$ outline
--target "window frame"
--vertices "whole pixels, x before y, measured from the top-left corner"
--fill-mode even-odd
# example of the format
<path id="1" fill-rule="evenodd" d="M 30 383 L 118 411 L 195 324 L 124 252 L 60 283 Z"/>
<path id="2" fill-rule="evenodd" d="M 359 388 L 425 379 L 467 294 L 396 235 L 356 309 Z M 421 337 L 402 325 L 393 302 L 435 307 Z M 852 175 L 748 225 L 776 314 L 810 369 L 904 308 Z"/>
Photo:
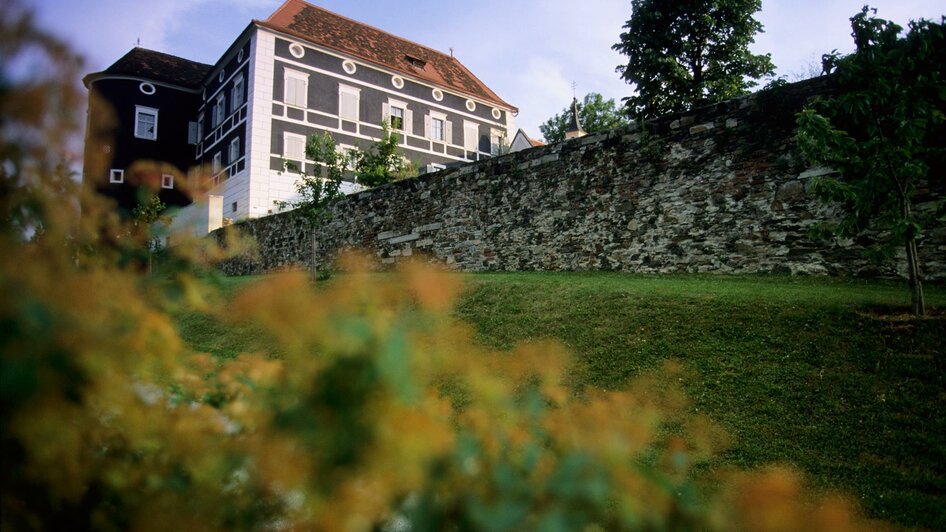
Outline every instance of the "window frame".
<path id="1" fill-rule="evenodd" d="M 228 164 L 232 164 L 237 161 L 240 157 L 240 137 L 236 137 L 231 140 L 228 149 Z"/>
<path id="2" fill-rule="evenodd" d="M 134 137 L 146 140 L 157 140 L 158 134 L 159 110 L 151 107 L 136 105 L 135 116 Z M 154 120 L 152 136 L 148 136 L 139 134 L 139 121 L 141 116 L 152 115 Z"/>
<path id="3" fill-rule="evenodd" d="M 308 92 L 309 74 L 301 71 L 286 68 L 284 70 L 283 103 L 288 106 L 296 108 L 308 109 Z M 297 102 L 289 100 L 289 82 L 290 78 L 302 82 L 301 101 L 301 105 Z"/>
<path id="4" fill-rule="evenodd" d="M 124 183 L 124 169 L 110 169 L 109 178 L 109 183 L 118 184 Z"/>
<path id="5" fill-rule="evenodd" d="M 305 163 L 306 157 L 305 150 L 307 139 L 305 135 L 289 132 L 283 132 L 283 153 L 282 155 L 284 160 L 298 162 L 303 166 Z M 301 158 L 294 157 L 289 151 L 290 144 L 289 142 L 290 138 L 297 138 L 302 140 L 302 149 Z"/>
<path id="6" fill-rule="evenodd" d="M 226 110 L 226 101 L 224 92 L 222 90 L 221 93 L 216 97 L 213 109 L 215 121 L 213 127 L 215 128 L 222 124 L 227 115 Z"/>
<path id="7" fill-rule="evenodd" d="M 173 174 L 162 174 L 161 179 L 161 185 L 162 189 L 174 189 L 174 178 Z"/>
<path id="8" fill-rule="evenodd" d="M 245 102 L 244 98 L 245 86 L 245 79 L 242 73 L 234 79 L 234 83 L 231 89 L 231 106 L 232 112 L 237 112 L 241 106 L 242 107 Z"/>
<path id="9" fill-rule="evenodd" d="M 338 105 L 338 115 L 340 119 L 355 122 L 360 122 L 360 95 L 361 89 L 347 85 L 339 84 Z M 343 95 L 354 96 L 354 117 L 345 116 L 343 113 L 344 108 L 343 103 L 344 98 Z"/>

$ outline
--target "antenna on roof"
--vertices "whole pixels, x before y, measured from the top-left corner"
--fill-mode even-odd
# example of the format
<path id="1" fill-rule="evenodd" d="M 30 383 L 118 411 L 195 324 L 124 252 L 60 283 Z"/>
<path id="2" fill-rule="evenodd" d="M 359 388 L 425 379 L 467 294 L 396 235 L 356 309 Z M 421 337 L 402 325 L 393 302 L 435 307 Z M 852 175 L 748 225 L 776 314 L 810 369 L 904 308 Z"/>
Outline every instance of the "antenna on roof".
<path id="1" fill-rule="evenodd" d="M 136 40 L 135 48 L 136 47 L 140 47 L 140 38 L 139 36 Z"/>

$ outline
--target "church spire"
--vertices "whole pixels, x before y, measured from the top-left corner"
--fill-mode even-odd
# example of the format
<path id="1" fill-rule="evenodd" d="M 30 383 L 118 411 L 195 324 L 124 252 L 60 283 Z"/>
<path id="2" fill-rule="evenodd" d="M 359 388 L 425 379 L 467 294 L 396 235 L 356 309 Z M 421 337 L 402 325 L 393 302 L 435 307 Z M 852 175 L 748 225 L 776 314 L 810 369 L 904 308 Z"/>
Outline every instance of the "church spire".
<path id="1" fill-rule="evenodd" d="M 565 138 L 568 139 L 582 137 L 588 134 L 583 129 L 580 123 L 580 120 L 578 112 L 577 96 L 573 96 L 573 100 L 571 112 L 571 120 L 568 128 L 565 133 Z"/>

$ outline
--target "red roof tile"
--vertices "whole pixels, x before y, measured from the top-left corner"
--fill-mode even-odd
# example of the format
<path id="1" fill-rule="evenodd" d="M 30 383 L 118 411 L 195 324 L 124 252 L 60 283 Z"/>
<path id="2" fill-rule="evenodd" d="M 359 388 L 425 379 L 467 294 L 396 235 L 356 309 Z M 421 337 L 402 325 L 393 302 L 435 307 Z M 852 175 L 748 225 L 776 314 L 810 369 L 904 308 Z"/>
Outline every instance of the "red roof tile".
<path id="1" fill-rule="evenodd" d="M 474 97 L 515 110 L 515 107 L 505 102 L 457 60 L 453 57 L 307 3 L 302 0 L 288 0 L 266 20 L 254 22 L 258 25 L 285 33 L 308 41 L 376 64 L 421 80 L 427 81 L 462 94 Z M 421 60 L 424 64 L 422 68 L 417 67 L 415 59 Z"/>

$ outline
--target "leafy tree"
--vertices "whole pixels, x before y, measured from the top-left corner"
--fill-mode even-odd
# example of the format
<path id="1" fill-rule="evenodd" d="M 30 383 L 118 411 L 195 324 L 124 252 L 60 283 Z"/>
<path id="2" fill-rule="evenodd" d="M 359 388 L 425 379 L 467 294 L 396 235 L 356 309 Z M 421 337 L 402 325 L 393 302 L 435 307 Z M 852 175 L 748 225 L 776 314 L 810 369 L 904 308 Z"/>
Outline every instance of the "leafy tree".
<path id="1" fill-rule="evenodd" d="M 316 171 L 311 174 L 307 173 L 304 167 L 296 168 L 293 163 L 286 163 L 287 169 L 296 169 L 300 174 L 295 186 L 300 198 L 293 202 L 279 201 L 275 203 L 281 208 L 292 207 L 297 214 L 317 224 L 325 221 L 329 216 L 326 206 L 343 195 L 340 190 L 341 183 L 350 161 L 349 156 L 337 150 L 335 140 L 326 132 L 321 135 L 313 135 L 307 139 L 305 152 L 308 159 L 316 162 Z"/>
<path id="2" fill-rule="evenodd" d="M 147 267 L 149 274 L 153 272 L 154 254 L 160 247 L 160 237 L 152 232 L 153 230 L 152 226 L 157 222 L 161 221 L 165 225 L 170 225 L 170 219 L 161 216 L 167 207 L 157 194 L 152 194 L 135 208 L 132 213 L 134 222 L 134 227 L 140 232 L 147 235 L 145 248 L 148 263 Z"/>
<path id="3" fill-rule="evenodd" d="M 604 131 L 625 125 L 629 122 L 627 117 L 621 110 L 617 109 L 614 99 L 605 99 L 600 93 L 592 92 L 585 95 L 582 102 L 578 105 L 580 122 L 584 130 L 589 133 Z M 572 110 L 570 104 L 560 113 L 555 115 L 538 127 L 547 142 L 556 142 L 564 139 L 571 121 Z"/>
<path id="4" fill-rule="evenodd" d="M 399 153 L 398 149 L 401 139 L 400 135 L 390 129 L 389 123 L 385 119 L 382 123 L 382 135 L 380 139 L 370 145 L 364 150 L 355 151 L 351 153 L 352 161 L 351 165 L 358 183 L 368 187 L 374 187 L 389 183 L 395 180 L 416 175 L 416 171 L 411 162 L 407 160 Z"/>
<path id="5" fill-rule="evenodd" d="M 689 109 L 704 104 L 726 100 L 744 94 L 756 84 L 755 80 L 775 72 L 769 54 L 758 55 L 750 53 L 749 46 L 764 27 L 752 17 L 761 7 L 761 0 L 633 0 L 631 16 L 613 49 L 629 57 L 628 63 L 617 68 L 623 79 L 636 87 L 636 94 L 626 98 L 627 109 L 635 118 L 644 119 Z"/>
<path id="6" fill-rule="evenodd" d="M 933 178 L 943 179 L 946 97 L 946 35 L 942 21 L 938 24 L 928 21 L 911 22 L 909 34 L 900 39 L 902 28 L 895 23 L 875 17 L 876 11 L 866 7 L 851 19 L 856 50 L 852 55 L 827 54 L 824 58 L 826 70 L 835 73 L 839 86 L 838 95 L 813 102 L 799 114 L 798 144 L 810 162 L 836 170 L 837 174 L 819 178 L 812 183 L 815 194 L 822 199 L 842 205 L 845 210 L 840 222 L 820 224 L 818 233 L 852 237 L 871 229 L 878 231 L 880 242 L 873 250 L 881 258 L 890 258 L 898 247 L 905 250 L 913 313 L 923 315 L 925 310 L 917 243 L 924 224 L 932 217 L 916 212 L 916 200 Z M 939 172 L 930 172 L 931 167 L 939 167 Z"/>

